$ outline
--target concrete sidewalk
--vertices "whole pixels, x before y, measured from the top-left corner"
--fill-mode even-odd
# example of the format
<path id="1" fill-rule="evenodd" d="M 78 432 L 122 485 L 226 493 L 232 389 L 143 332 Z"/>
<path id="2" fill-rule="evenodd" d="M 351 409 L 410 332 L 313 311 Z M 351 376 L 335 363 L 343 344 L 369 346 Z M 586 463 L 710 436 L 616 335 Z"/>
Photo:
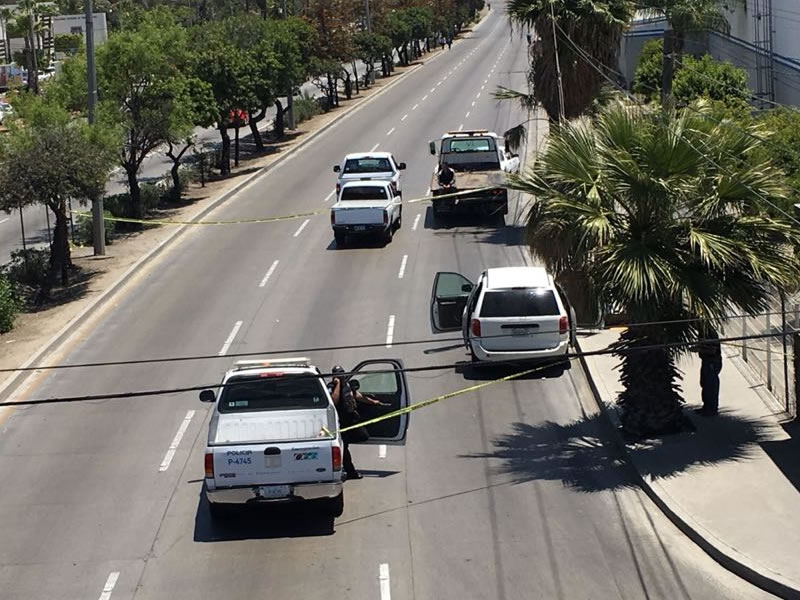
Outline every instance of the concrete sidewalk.
<path id="1" fill-rule="evenodd" d="M 684 374 L 682 386 L 687 413 L 697 431 L 624 446 L 632 464 L 641 476 L 645 490 L 680 528 L 723 565 L 758 586 L 781 597 L 800 598 L 800 449 L 799 430 L 792 438 L 776 419 L 774 410 L 767 406 L 741 371 L 747 367 L 738 356 L 738 349 L 723 346 L 724 361 L 721 376 L 720 414 L 712 419 L 695 415 L 692 409 L 700 406 L 699 361 L 695 355 L 685 358 L 679 366 Z M 614 403 L 621 388 L 617 358 L 611 355 L 585 356 L 587 374 L 614 425 L 619 423 Z M 586 352 L 604 349 L 618 339 L 619 331 L 607 330 L 579 337 L 580 348 Z"/>

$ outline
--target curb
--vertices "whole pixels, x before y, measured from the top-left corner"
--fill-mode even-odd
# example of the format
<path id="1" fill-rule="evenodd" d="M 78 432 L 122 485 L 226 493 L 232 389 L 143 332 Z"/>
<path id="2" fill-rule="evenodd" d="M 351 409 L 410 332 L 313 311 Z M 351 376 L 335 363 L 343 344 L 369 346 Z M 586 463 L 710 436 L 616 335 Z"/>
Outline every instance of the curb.
<path id="1" fill-rule="evenodd" d="M 34 352 L 19 368 L 24 369 L 30 368 L 35 362 L 67 341 L 89 317 L 91 312 L 102 306 L 117 293 L 145 266 L 158 256 L 188 230 L 191 225 L 181 225 L 168 237 L 163 240 L 141 257 L 95 299 L 69 321 L 54 335 Z M 399 75 L 394 75 L 395 79 L 361 102 L 347 109 L 317 130 L 310 133 L 291 150 L 266 166 L 249 175 L 206 207 L 189 219 L 189 221 L 198 221 L 233 197 L 305 148 L 309 143 L 396 85 L 408 75 L 417 71 L 427 63 L 418 63 Z M 0 396 L 6 400 L 13 394 L 26 379 L 38 371 L 15 371 L 7 380 L 0 385 Z M 4 402 L 0 399 L 0 410 Z"/>
<path id="2" fill-rule="evenodd" d="M 720 565 L 745 580 L 763 590 L 782 598 L 800 600 L 800 587 L 795 583 L 763 566 L 758 564 L 735 549 L 730 547 L 694 520 L 692 516 L 675 502 L 658 482 L 648 476 L 642 475 L 636 465 L 601 396 L 586 362 L 580 343 L 576 339 L 576 348 L 579 354 L 580 363 L 596 404 L 603 417 L 609 433 L 609 438 L 622 456 L 627 467 L 637 484 L 675 526 Z"/>

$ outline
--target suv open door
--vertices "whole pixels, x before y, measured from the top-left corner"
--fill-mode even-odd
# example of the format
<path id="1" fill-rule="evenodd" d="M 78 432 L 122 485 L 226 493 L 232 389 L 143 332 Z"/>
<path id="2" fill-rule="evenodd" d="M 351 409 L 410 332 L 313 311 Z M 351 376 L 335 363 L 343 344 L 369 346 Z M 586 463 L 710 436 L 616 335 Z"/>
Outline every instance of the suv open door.
<path id="1" fill-rule="evenodd" d="M 409 406 L 411 400 L 402 361 L 394 359 L 377 359 L 361 362 L 353 369 L 348 381 L 357 383 L 358 390 L 363 394 L 388 405 L 386 406 L 376 406 L 359 403 L 357 409 L 362 421 L 367 421 Z M 363 444 L 377 444 L 404 445 L 411 414 L 406 413 L 366 426 L 370 436 Z"/>
<path id="2" fill-rule="evenodd" d="M 431 299 L 431 321 L 434 332 L 439 331 L 453 331 L 462 329 L 462 315 L 474 285 L 471 281 L 458 273 L 450 272 L 437 272 L 434 280 Z"/>

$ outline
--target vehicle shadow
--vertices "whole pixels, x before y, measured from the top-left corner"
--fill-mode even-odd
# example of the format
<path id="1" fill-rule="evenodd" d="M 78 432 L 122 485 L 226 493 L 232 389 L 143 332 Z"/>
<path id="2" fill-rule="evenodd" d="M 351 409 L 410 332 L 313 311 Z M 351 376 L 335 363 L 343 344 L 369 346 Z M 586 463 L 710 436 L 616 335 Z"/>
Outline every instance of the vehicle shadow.
<path id="1" fill-rule="evenodd" d="M 549 421 L 533 424 L 517 422 L 511 424 L 510 431 L 491 440 L 493 447 L 490 451 L 465 455 L 465 458 L 491 459 L 500 463 L 495 469 L 498 473 L 510 476 L 515 484 L 539 480 L 559 481 L 575 490 L 589 493 L 637 486 L 636 479 L 629 465 L 607 441 L 611 425 L 602 414 L 598 413 L 566 424 Z M 689 469 L 709 467 L 726 462 L 744 460 L 753 448 L 762 442 L 764 432 L 757 421 L 745 419 L 721 412 L 716 418 L 728 434 L 711 444 L 703 442 L 701 433 L 686 432 L 628 445 L 628 452 L 641 474 L 656 478 L 667 478 Z"/>
<path id="2" fill-rule="evenodd" d="M 213 542 L 326 536 L 334 534 L 334 518 L 320 514 L 318 508 L 312 504 L 244 506 L 233 511 L 222 519 L 212 520 L 205 495 L 201 493 L 195 518 L 194 542 Z"/>
<path id="3" fill-rule="evenodd" d="M 457 362 L 456 371 L 464 376 L 466 380 L 481 381 L 488 381 L 504 378 L 524 371 L 533 370 L 531 372 L 513 379 L 518 380 L 536 380 L 558 378 L 571 369 L 572 361 L 567 360 L 552 364 L 537 364 L 533 363 L 505 364 L 476 363 L 469 361 Z"/>
<path id="4" fill-rule="evenodd" d="M 368 249 L 383 248 L 389 245 L 381 236 L 376 235 L 374 236 L 366 236 L 355 238 L 346 242 L 344 246 L 339 246 L 333 238 L 325 249 L 329 251 L 356 250 L 363 249 Z"/>

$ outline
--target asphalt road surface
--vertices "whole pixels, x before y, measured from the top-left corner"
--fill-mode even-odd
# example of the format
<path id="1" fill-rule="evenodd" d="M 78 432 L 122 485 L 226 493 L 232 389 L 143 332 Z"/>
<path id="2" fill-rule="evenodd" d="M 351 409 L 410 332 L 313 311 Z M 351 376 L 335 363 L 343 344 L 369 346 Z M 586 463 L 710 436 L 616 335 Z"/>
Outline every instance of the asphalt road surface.
<path id="1" fill-rule="evenodd" d="M 764 594 L 724 570 L 680 534 L 634 485 L 593 419 L 586 419 L 580 402 L 591 403 L 587 384 L 577 365 L 564 374 L 499 384 L 414 412 L 406 447 L 389 447 L 383 459 L 375 445 L 355 448 L 355 462 L 366 478 L 346 483 L 345 514 L 332 525 L 303 510 L 245 513 L 225 526 L 214 525 L 200 496 L 208 410 L 193 393 L 16 409 L 0 428 L 0 595 L 4 600 L 101 599 L 248 599 L 256 598 L 452 599 L 763 598 Z M 386 342 L 389 319 L 394 318 L 393 347 L 336 352 L 307 352 L 321 368 L 387 356 L 402 358 L 408 366 L 465 361 L 465 351 L 431 335 L 428 300 L 435 271 L 452 270 L 475 276 L 485 267 L 521 264 L 520 231 L 509 214 L 505 228 L 459 221 L 454 227 L 433 228 L 429 207 L 422 203 L 405 205 L 402 228 L 390 244 L 336 249 L 327 216 L 264 224 L 196 228 L 137 281 L 135 287 L 112 303 L 92 331 L 79 337 L 65 353 L 64 363 L 220 353 L 233 334 L 227 353 Z M 525 37 L 512 33 L 498 4 L 478 31 L 336 125 L 208 218 L 250 218 L 324 209 L 336 182 L 330 168 L 344 153 L 377 147 L 408 163 L 404 185 L 405 200 L 425 195 L 433 165 L 426 141 L 460 126 L 502 131 L 523 119 L 516 106 L 491 99 L 495 85 L 524 86 Z M 61 371 L 43 375 L 27 394 L 34 398 L 216 383 L 233 358 Z M 481 376 L 460 368 L 409 374 L 413 400 L 418 401 L 473 384 Z M 189 420 L 169 467 L 159 470 L 176 433 Z M 434 339 L 426 345 L 398 346 L 401 340 Z"/>

